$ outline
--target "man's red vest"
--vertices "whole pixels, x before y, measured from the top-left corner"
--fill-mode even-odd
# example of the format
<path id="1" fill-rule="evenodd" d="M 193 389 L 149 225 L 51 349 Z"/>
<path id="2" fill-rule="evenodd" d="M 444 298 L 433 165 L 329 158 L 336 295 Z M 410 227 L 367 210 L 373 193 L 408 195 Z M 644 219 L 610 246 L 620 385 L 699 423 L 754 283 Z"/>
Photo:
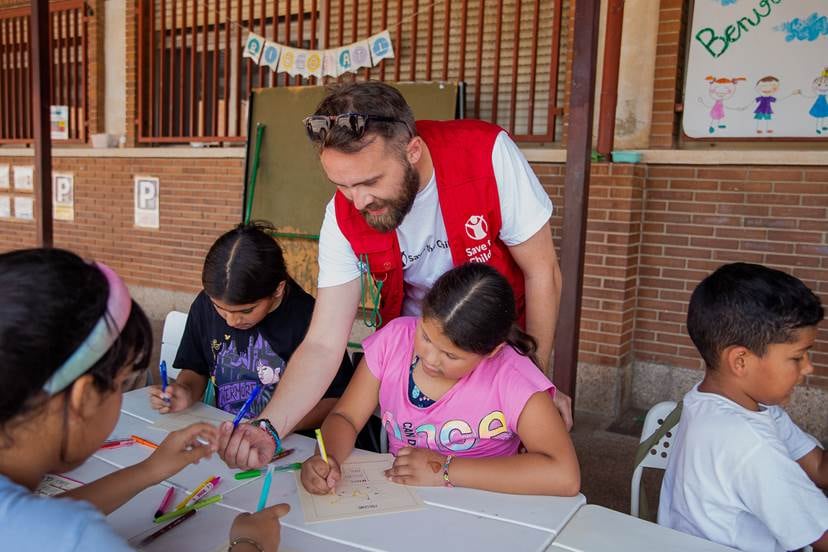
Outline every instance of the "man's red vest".
<path id="1" fill-rule="evenodd" d="M 525 306 L 523 273 L 513 259 L 507 247 L 498 237 L 502 224 L 498 191 L 492 164 L 492 153 L 495 141 L 502 129 L 496 125 L 474 120 L 417 121 L 417 132 L 427 145 L 434 166 L 439 202 L 454 266 L 458 266 L 467 262 L 481 262 L 491 265 L 507 278 L 515 293 L 519 321 L 523 326 Z M 373 277 L 382 283 L 380 310 L 383 323 L 400 316 L 404 297 L 402 255 L 395 230 L 383 233 L 371 228 L 357 209 L 341 192 L 335 193 L 335 210 L 338 226 L 358 257 L 366 256 Z"/>

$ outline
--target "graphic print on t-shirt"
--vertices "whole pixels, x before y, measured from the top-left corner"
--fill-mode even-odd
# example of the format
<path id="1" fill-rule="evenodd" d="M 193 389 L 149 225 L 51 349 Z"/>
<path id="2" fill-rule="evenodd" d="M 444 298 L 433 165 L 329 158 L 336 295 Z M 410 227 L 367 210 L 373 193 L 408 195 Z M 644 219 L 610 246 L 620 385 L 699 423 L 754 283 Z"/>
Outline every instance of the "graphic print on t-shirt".
<path id="1" fill-rule="evenodd" d="M 260 381 L 265 387 L 249 410 L 249 417 L 255 417 L 268 403 L 277 384 L 280 380 L 285 368 L 285 361 L 273 351 L 269 343 L 257 332 L 251 333 L 244 348 L 226 334 L 225 339 L 219 346 L 215 353 L 215 370 L 213 374 L 217 388 L 217 408 L 236 414 L 255 387 Z"/>

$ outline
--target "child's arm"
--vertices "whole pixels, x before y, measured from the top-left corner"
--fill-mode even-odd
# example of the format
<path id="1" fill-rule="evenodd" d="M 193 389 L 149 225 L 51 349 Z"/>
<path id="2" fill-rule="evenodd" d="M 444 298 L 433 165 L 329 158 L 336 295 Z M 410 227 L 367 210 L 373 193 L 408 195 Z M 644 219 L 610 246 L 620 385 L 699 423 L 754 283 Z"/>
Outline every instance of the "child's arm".
<path id="1" fill-rule="evenodd" d="M 318 454 L 305 461 L 302 470 L 302 481 L 307 491 L 322 494 L 329 492 L 340 478 L 339 465 L 347 459 L 353 450 L 357 435 L 364 426 L 377 407 L 380 383 L 368 368 L 364 357 L 357 368 L 344 394 L 322 424 L 321 429 L 329 462 L 325 463 Z"/>
<path id="2" fill-rule="evenodd" d="M 823 489 L 828 489 L 828 454 L 819 447 L 816 447 L 797 461 L 808 476 L 817 486 Z"/>
<path id="3" fill-rule="evenodd" d="M 815 552 L 828 552 L 828 530 L 822 536 L 822 537 L 812 544 L 812 547 Z"/>
<path id="4" fill-rule="evenodd" d="M 481 458 L 454 458 L 450 464 L 448 474 L 452 485 L 506 493 L 575 496 L 580 490 L 580 472 L 573 445 L 557 409 L 548 393 L 536 392 L 527 402 L 519 418 L 517 431 L 528 453 L 505 457 Z M 433 485 L 442 483 L 442 471 L 436 473 L 432 466 L 436 452 L 419 449 L 406 448 L 401 451 L 392 469 L 386 473 L 397 483 L 420 485 Z"/>
<path id="5" fill-rule="evenodd" d="M 175 474 L 188 465 L 210 456 L 217 450 L 218 434 L 216 428 L 206 423 L 197 423 L 169 434 L 149 458 L 135 465 L 122 469 L 95 481 L 64 493 L 59 496 L 88 501 L 98 508 L 103 514 L 107 515 L 128 501 L 141 491 Z M 209 445 L 201 445 L 197 440 L 197 436 L 207 441 Z"/>
<path id="6" fill-rule="evenodd" d="M 209 378 L 192 370 L 182 369 L 175 381 L 168 385 L 164 394 L 161 390 L 161 386 L 157 385 L 148 386 L 152 408 L 163 414 L 184 410 L 203 397 Z M 164 398 L 168 398 L 169 402 L 165 402 Z"/>

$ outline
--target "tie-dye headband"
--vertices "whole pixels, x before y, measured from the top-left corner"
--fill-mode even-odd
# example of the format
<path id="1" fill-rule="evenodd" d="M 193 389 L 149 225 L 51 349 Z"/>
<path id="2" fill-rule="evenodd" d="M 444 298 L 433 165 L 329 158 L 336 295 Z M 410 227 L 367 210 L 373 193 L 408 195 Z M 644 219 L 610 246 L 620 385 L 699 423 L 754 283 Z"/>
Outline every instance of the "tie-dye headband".
<path id="1" fill-rule="evenodd" d="M 54 395 L 63 390 L 91 368 L 110 348 L 120 335 L 130 315 L 132 300 L 124 283 L 114 271 L 102 263 L 96 262 L 95 266 L 105 275 L 109 288 L 109 293 L 105 313 L 98 321 L 84 341 L 74 352 L 57 370 L 48 381 L 44 384 L 43 389 L 50 395 Z M 110 324 L 110 318 L 114 323 L 114 329 Z"/>

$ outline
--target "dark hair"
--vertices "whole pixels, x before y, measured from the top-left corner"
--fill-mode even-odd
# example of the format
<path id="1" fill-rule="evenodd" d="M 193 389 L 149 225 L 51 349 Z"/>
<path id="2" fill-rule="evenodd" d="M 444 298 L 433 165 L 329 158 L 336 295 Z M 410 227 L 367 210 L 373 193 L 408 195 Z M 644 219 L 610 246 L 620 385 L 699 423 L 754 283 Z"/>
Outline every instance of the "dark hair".
<path id="1" fill-rule="evenodd" d="M 4 424 L 46 403 L 49 397 L 43 389 L 45 383 L 89 335 L 100 318 L 105 315 L 109 289 L 106 278 L 100 270 L 69 251 L 58 249 L 26 249 L 0 254 L 0 353 L 4 369 L 0 371 L 0 424 Z M 138 304 L 133 301 L 130 315 L 121 334 L 101 359 L 85 373 L 92 375 L 94 384 L 99 391 L 115 391 L 114 380 L 126 366 L 132 372 L 140 372 L 147 368 L 152 346 L 152 332 L 148 319 Z M 114 328 L 114 321 L 109 319 L 110 327 Z"/>
<path id="2" fill-rule="evenodd" d="M 211 247 L 205 259 L 202 275 L 202 282 L 205 292 L 211 297 L 232 305 L 239 305 L 253 303 L 273 294 L 281 282 L 289 279 L 282 251 L 279 245 L 269 233 L 274 230 L 272 225 L 263 221 L 255 221 L 247 224 L 243 223 L 219 237 Z"/>
<path id="3" fill-rule="evenodd" d="M 467 263 L 444 273 L 434 284 L 423 300 L 422 316 L 439 322 L 445 335 L 460 349 L 482 355 L 488 354 L 505 341 L 519 353 L 530 358 L 536 365 L 540 366 L 535 354 L 537 347 L 535 339 L 521 329 L 516 323 L 517 316 L 514 293 L 508 281 L 495 269 L 482 263 Z"/>
<path id="4" fill-rule="evenodd" d="M 776 76 L 768 75 L 758 80 L 756 84 L 757 86 L 762 83 L 771 82 L 779 82 L 779 80 Z"/>
<path id="5" fill-rule="evenodd" d="M 334 125 L 319 146 L 323 148 L 329 148 L 346 153 L 356 153 L 371 143 L 376 136 L 384 137 L 390 146 L 399 151 L 404 152 L 406 146 L 412 137 L 416 135 L 416 125 L 413 112 L 399 91 L 391 85 L 377 81 L 364 81 L 333 86 L 317 108 L 313 115 L 337 115 L 347 113 L 358 113 L 370 117 L 383 117 L 397 119 L 403 123 L 395 122 L 368 121 L 364 135 L 358 138 L 348 130 Z"/>
<path id="6" fill-rule="evenodd" d="M 688 309 L 687 326 L 689 335 L 708 367 L 714 369 L 718 367 L 720 354 L 729 346 L 744 346 L 756 355 L 763 356 L 770 344 L 790 342 L 796 329 L 817 325 L 824 318 L 824 311 L 819 298 L 797 278 L 783 272 L 760 265 L 743 263 L 733 263 L 722 266 L 702 281 L 692 293 Z"/>

